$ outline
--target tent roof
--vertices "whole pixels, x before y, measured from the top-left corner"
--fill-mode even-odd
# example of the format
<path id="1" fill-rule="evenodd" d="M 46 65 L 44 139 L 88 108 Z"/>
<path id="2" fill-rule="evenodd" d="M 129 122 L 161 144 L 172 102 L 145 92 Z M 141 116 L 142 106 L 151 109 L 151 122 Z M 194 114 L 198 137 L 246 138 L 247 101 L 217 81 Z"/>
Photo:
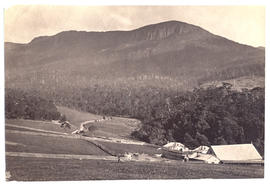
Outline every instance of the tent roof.
<path id="1" fill-rule="evenodd" d="M 172 147 L 185 147 L 182 143 L 178 142 L 170 142 L 163 146 L 163 147 L 167 148 Z"/>
<path id="2" fill-rule="evenodd" d="M 167 143 L 167 144 L 163 146 L 163 148 L 173 151 L 182 151 L 187 150 L 189 149 L 182 144 L 183 143 L 175 142 L 171 142 Z"/>
<path id="3" fill-rule="evenodd" d="M 234 161 L 253 160 L 261 160 L 262 158 L 258 152 L 257 151 L 253 144 L 235 144 L 233 145 L 221 145 L 211 146 L 212 149 L 215 155 L 222 161 Z"/>

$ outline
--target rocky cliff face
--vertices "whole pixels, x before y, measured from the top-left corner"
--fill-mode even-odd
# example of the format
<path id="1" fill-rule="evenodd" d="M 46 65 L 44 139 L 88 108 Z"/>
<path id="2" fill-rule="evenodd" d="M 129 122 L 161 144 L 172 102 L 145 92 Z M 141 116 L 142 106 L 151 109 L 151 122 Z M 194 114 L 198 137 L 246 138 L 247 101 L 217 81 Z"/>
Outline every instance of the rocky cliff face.
<path id="1" fill-rule="evenodd" d="M 199 27 L 182 22 L 174 21 L 170 21 L 160 24 L 155 24 L 143 27 L 133 31 L 136 35 L 136 38 L 141 37 L 141 39 L 146 40 L 160 40 L 165 39 L 171 36 L 175 36 L 184 35 L 196 32 L 198 31 L 205 32 L 207 32 Z"/>

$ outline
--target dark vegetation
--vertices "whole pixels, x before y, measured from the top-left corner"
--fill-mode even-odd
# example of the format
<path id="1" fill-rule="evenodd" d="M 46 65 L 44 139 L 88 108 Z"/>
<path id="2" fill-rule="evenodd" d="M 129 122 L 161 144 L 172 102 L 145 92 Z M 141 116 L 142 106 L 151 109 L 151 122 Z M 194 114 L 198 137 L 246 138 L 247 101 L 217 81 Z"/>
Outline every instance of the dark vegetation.
<path id="1" fill-rule="evenodd" d="M 84 89 L 70 88 L 72 89 L 58 91 L 55 95 L 54 99 L 55 99 L 57 103 L 63 106 L 70 107 L 84 111 L 94 113 L 94 114 L 119 116 L 136 118 L 141 120 L 150 119 L 156 116 L 156 114 L 167 106 L 167 102 L 166 99 L 177 94 L 177 90 L 171 89 L 165 89 L 156 87 L 146 86 L 137 87 L 133 86 L 124 86 L 116 85 L 118 86 L 108 85 L 97 85 Z"/>
<path id="2" fill-rule="evenodd" d="M 5 117 L 8 118 L 20 118 L 24 119 L 41 120 L 46 120 L 59 119 L 61 116 L 53 102 L 53 101 L 40 97 L 39 93 L 35 92 L 25 92 L 21 90 L 15 89 L 6 89 L 5 100 Z"/>
<path id="3" fill-rule="evenodd" d="M 252 142 L 262 155 L 264 152 L 264 88 L 256 88 L 249 90 L 242 90 L 242 92 L 231 90 L 231 84 L 225 83 L 220 87 L 210 87 L 206 89 L 195 89 L 191 92 L 188 92 L 170 99 L 167 108 L 165 108 L 150 119 L 144 120 L 141 128 L 132 134 L 136 137 L 147 142 L 158 144 L 163 144 L 167 141 L 178 141 L 183 143 L 189 147 L 193 148 L 200 145 L 212 145 L 227 144 L 248 143 Z"/>
<path id="4" fill-rule="evenodd" d="M 171 89 L 141 86 L 136 88 L 125 86 L 120 86 L 96 85 L 93 87 L 79 90 L 75 88 L 72 90 L 59 91 L 50 96 L 57 104 L 101 115 L 109 115 L 129 117 L 140 119 L 142 122 L 142 126 L 131 134 L 135 138 L 147 142 L 160 145 L 164 144 L 168 141 L 179 141 L 191 148 L 201 145 L 209 145 L 247 143 L 252 142 L 262 155 L 264 155 L 264 100 L 265 102 L 264 88 L 243 89 L 242 91 L 233 90 L 231 84 L 227 83 L 223 83 L 221 87 L 212 86 L 205 88 L 196 88 L 192 91 L 180 92 L 176 89 Z M 52 119 L 59 116 L 52 101 L 47 102 L 33 95 L 32 101 L 29 100 L 29 94 L 22 93 L 16 94 L 12 90 L 6 94 L 6 116 L 9 118 L 14 118 L 14 113 L 23 118 L 48 119 Z M 42 94 L 45 99 L 46 94 Z M 21 102 L 15 106 L 16 102 Z"/>

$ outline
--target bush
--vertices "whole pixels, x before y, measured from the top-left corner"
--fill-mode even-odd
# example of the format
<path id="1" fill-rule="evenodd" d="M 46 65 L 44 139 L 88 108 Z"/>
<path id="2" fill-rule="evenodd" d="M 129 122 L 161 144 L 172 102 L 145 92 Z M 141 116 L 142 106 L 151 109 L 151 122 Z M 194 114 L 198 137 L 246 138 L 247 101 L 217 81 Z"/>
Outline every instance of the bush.
<path id="1" fill-rule="evenodd" d="M 59 119 L 60 117 L 60 113 L 58 112 L 56 107 L 53 102 L 44 98 L 41 98 L 37 93 L 31 92 L 26 92 L 16 89 L 6 89 L 5 94 L 5 117 L 8 118 L 20 118 L 24 119 L 43 120 L 48 120 Z"/>

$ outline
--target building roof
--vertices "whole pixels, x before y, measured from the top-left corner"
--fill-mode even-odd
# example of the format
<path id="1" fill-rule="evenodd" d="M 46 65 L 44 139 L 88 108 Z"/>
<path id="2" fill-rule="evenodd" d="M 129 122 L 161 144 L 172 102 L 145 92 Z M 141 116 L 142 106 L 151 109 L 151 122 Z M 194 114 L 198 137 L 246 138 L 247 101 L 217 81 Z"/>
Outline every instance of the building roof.
<path id="1" fill-rule="evenodd" d="M 177 151 L 183 150 L 181 151 L 183 151 L 187 149 L 182 143 L 176 142 L 171 142 L 167 143 L 167 144 L 163 146 L 163 148 L 167 148 L 168 150 Z"/>
<path id="2" fill-rule="evenodd" d="M 215 155 L 222 161 L 239 161 L 258 160 L 262 160 L 262 158 L 258 152 L 257 151 L 253 144 L 234 144 L 232 145 L 221 145 L 211 146 L 211 148 Z"/>

